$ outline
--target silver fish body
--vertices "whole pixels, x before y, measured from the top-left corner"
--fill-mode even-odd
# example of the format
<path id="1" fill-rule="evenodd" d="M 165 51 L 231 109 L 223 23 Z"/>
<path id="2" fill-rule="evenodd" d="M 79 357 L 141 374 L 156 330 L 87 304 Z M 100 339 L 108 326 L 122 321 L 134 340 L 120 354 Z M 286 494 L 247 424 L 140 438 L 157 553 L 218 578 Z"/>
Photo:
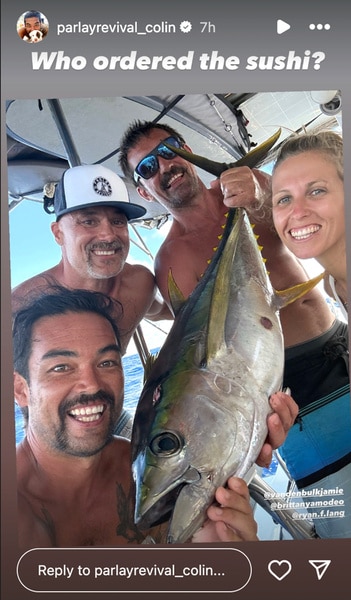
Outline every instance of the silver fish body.
<path id="1" fill-rule="evenodd" d="M 204 277 L 177 314 L 173 326 L 147 379 L 136 411 L 132 437 L 132 467 L 136 490 L 135 522 L 146 528 L 171 515 L 167 543 L 185 543 L 201 527 L 206 517 L 206 510 L 213 501 L 216 488 L 225 484 L 231 475 L 244 477 L 257 458 L 267 435 L 267 417 L 270 412 L 269 396 L 281 388 L 284 362 L 283 337 L 279 317 L 279 309 L 306 292 L 305 288 L 287 290 L 287 294 L 273 290 L 256 240 L 245 211 L 238 209 L 229 213 L 234 222 L 228 228 L 228 233 Z"/>

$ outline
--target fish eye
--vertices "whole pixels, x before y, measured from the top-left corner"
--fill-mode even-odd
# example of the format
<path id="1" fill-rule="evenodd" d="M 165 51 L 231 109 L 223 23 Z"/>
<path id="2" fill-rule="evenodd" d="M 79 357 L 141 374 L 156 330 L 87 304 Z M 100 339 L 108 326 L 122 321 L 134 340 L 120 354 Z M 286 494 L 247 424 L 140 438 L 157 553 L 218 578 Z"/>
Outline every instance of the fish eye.
<path id="1" fill-rule="evenodd" d="M 156 435 L 152 440 L 150 444 L 150 449 L 155 455 L 160 456 L 171 456 L 175 454 L 179 453 L 183 446 L 183 443 L 179 436 L 172 432 L 163 432 Z"/>

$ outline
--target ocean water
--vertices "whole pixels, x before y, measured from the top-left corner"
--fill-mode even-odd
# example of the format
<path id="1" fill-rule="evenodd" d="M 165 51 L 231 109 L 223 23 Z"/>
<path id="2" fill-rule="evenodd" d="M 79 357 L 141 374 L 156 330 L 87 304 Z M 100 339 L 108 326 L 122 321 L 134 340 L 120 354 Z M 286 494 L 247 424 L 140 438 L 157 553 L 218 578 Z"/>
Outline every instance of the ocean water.
<path id="1" fill-rule="evenodd" d="M 143 387 L 143 382 L 144 370 L 138 354 L 134 354 L 132 355 L 128 355 L 122 358 L 125 377 L 125 392 L 124 407 L 133 416 Z M 24 435 L 22 413 L 15 402 L 15 415 L 16 437 L 16 445 L 23 439 Z M 160 349 L 158 348 L 149 351 L 154 354 Z"/>

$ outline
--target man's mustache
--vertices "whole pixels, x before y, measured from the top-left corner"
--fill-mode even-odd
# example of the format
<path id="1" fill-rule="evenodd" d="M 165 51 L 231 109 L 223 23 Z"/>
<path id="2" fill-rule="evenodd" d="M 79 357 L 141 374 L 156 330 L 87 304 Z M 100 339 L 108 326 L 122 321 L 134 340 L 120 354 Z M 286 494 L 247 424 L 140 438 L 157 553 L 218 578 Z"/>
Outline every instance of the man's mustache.
<path id="1" fill-rule="evenodd" d="M 183 167 L 176 166 L 172 166 L 168 171 L 164 173 L 161 179 L 161 185 L 162 189 L 167 189 L 169 185 L 169 183 L 173 176 L 179 174 L 183 174 L 187 172 L 187 168 Z"/>
<path id="2" fill-rule="evenodd" d="M 59 411 L 62 416 L 66 414 L 70 410 L 78 405 L 87 405 L 97 401 L 101 401 L 112 407 L 114 406 L 115 402 L 115 398 L 111 395 L 103 390 L 99 390 L 99 391 L 93 394 L 87 394 L 83 393 L 69 400 L 63 402 L 60 407 Z"/>
<path id="3" fill-rule="evenodd" d="M 87 248 L 90 251 L 98 249 L 101 250 L 119 250 L 122 246 L 120 242 L 118 241 L 111 242 L 107 242 L 101 241 L 101 242 L 88 245 Z"/>

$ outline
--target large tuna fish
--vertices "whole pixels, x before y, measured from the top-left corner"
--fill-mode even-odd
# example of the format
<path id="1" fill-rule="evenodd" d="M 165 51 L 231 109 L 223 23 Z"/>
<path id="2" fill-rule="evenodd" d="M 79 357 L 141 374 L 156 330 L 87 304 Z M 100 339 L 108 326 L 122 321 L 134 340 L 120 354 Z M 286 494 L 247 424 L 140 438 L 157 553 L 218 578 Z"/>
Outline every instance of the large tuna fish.
<path id="1" fill-rule="evenodd" d="M 304 294 L 316 284 L 322 276 L 283 292 L 275 292 L 270 283 L 258 245 L 245 211 L 231 209 L 222 242 L 203 278 L 176 315 L 173 326 L 148 376 L 137 407 L 132 436 L 132 466 L 136 489 L 135 521 L 142 527 L 149 527 L 170 516 L 167 543 L 185 543 L 203 523 L 217 487 L 224 484 L 231 475 L 244 477 L 255 461 L 267 436 L 267 416 L 270 411 L 269 396 L 281 388 L 284 362 L 283 338 L 279 318 L 279 309 Z"/>

